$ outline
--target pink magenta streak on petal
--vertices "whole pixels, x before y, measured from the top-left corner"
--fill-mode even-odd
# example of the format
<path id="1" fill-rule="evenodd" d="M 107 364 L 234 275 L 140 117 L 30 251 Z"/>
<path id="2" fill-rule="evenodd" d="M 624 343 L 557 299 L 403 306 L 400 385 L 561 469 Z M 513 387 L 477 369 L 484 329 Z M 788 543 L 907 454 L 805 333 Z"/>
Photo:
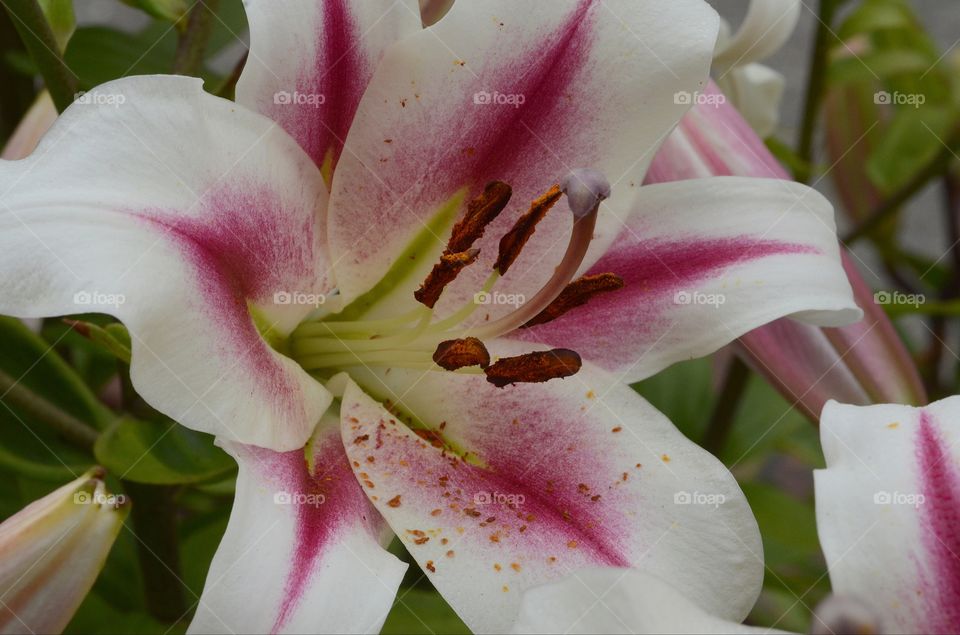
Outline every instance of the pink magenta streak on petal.
<path id="1" fill-rule="evenodd" d="M 563 437 L 564 421 L 544 421 L 543 412 L 509 396 L 502 397 L 510 402 L 497 405 L 497 411 L 507 413 L 499 426 L 476 421 L 486 439 L 471 445 L 473 458 L 485 463 L 481 468 L 431 443 L 442 438 L 435 432 L 424 439 L 408 435 L 395 417 L 375 422 L 377 432 L 364 439 L 360 432 L 372 429 L 372 425 L 358 430 L 358 451 L 376 456 L 370 471 L 389 464 L 392 482 L 402 481 L 403 505 L 415 505 L 424 512 L 422 527 L 394 529 L 430 532 L 436 527 L 464 528 L 463 538 L 544 564 L 549 557 L 568 562 L 573 556 L 581 563 L 623 567 L 630 565 L 626 546 L 630 520 L 625 515 L 626 496 L 621 490 L 624 483 L 620 471 L 604 468 L 611 462 L 583 440 L 587 434 L 569 434 L 569 446 L 549 461 L 538 462 L 530 449 L 546 443 L 545 429 L 560 426 L 553 434 Z"/>
<path id="2" fill-rule="evenodd" d="M 338 434 L 326 438 L 316 450 L 314 460 L 315 469 L 312 475 L 308 470 L 303 451 L 297 450 L 280 454 L 251 446 L 249 450 L 258 462 L 264 479 L 276 484 L 278 490 L 289 494 L 292 502 L 290 508 L 296 516 L 296 537 L 281 605 L 272 630 L 277 633 L 287 624 L 298 608 L 313 577 L 318 571 L 325 548 L 340 538 L 345 531 L 368 531 L 373 535 L 379 534 L 378 515 L 361 490 L 351 469 Z"/>
<path id="3" fill-rule="evenodd" d="M 960 628 L 960 478 L 950 451 L 930 413 L 921 411 L 917 438 L 917 458 L 922 492 L 924 499 L 918 509 L 921 516 L 921 539 L 925 553 L 925 570 L 921 571 L 921 588 L 926 606 L 922 618 L 926 623 L 926 633 L 956 633 Z"/>
<path id="4" fill-rule="evenodd" d="M 607 254 L 590 269 L 590 274 L 611 272 L 621 276 L 625 284 L 623 289 L 595 297 L 585 306 L 574 309 L 557 320 L 535 327 L 518 331 L 513 336 L 523 339 L 574 348 L 587 358 L 604 366 L 607 360 L 590 358 L 590 351 L 598 349 L 615 358 L 608 361 L 629 364 L 634 363 L 635 349 L 621 344 L 622 332 L 647 333 L 652 342 L 657 334 L 667 330 L 670 310 L 675 309 L 674 294 L 679 290 L 696 291 L 695 285 L 722 274 L 736 265 L 771 256 L 786 254 L 815 253 L 813 249 L 805 245 L 768 240 L 759 240 L 749 236 L 701 240 L 668 240 L 644 241 L 636 239 L 633 232 L 625 231 Z"/>
<path id="5" fill-rule="evenodd" d="M 139 215 L 158 229 L 180 249 L 196 269 L 198 282 L 197 299 L 225 339 L 219 344 L 226 359 L 243 359 L 257 370 L 263 388 L 293 416 L 302 417 L 301 406 L 296 398 L 298 387 L 283 371 L 253 323 L 247 301 L 270 303 L 276 291 L 310 291 L 318 282 L 315 270 L 314 223 L 311 215 L 303 214 L 304 222 L 293 221 L 294 215 L 282 211 L 284 204 L 276 193 L 266 188 L 244 190 L 223 186 L 206 193 L 197 204 L 194 217 L 163 210 L 150 211 Z"/>
<path id="6" fill-rule="evenodd" d="M 549 35 L 533 49 L 525 52 L 518 58 L 505 64 L 495 73 L 480 72 L 482 78 L 496 78 L 497 86 L 478 86 L 478 90 L 497 91 L 503 94 L 524 96 L 524 103 L 518 107 L 505 106 L 495 107 L 496 116 L 485 120 L 476 132 L 479 142 L 471 171 L 472 178 L 464 179 L 478 188 L 493 178 L 511 180 L 518 172 L 522 173 L 543 162 L 546 151 L 543 147 L 544 139 L 538 139 L 537 135 L 547 134 L 552 127 L 562 123 L 573 126 L 578 114 L 582 117 L 586 114 L 571 99 L 573 86 L 589 55 L 593 24 L 591 13 L 597 0 L 582 0 L 564 24 L 554 33 Z M 544 190 L 553 183 L 546 181 L 538 185 Z M 552 146 L 557 140 L 552 136 L 547 143 Z"/>
<path id="7" fill-rule="evenodd" d="M 296 139 L 317 165 L 322 165 L 328 151 L 333 150 L 334 165 L 341 152 L 356 110 L 373 70 L 374 64 L 363 56 L 362 34 L 348 8 L 346 0 L 324 0 L 322 24 L 318 25 L 316 55 L 300 70 L 296 91 L 302 95 L 316 98 L 302 103 L 276 104 L 272 111 L 273 118 Z"/>

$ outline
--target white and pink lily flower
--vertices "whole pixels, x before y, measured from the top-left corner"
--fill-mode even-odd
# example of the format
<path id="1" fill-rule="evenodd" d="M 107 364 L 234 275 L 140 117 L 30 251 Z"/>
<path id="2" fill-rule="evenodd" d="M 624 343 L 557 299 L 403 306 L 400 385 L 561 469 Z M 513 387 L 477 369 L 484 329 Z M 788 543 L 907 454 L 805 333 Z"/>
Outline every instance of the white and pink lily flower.
<path id="1" fill-rule="evenodd" d="M 717 84 L 758 135 L 764 138 L 774 133 L 780 120 L 780 108 L 785 88 L 785 80 L 782 74 L 760 63 L 784 46 L 794 31 L 801 15 L 802 2 L 798 0 L 751 0 L 745 19 L 736 32 L 731 35 L 728 26 L 723 22 L 714 60 L 714 73 Z"/>
<path id="2" fill-rule="evenodd" d="M 818 533 L 828 566 L 834 594 L 858 598 L 869 609 L 880 627 L 878 633 L 955 633 L 960 631 L 960 522 L 960 429 L 956 426 L 960 413 L 960 397 L 953 396 L 920 408 L 900 405 L 850 406 L 830 401 L 822 412 L 821 437 L 827 468 L 815 472 Z"/>
<path id="3" fill-rule="evenodd" d="M 960 519 L 960 430 L 955 423 L 960 417 L 960 397 L 954 396 L 921 408 L 890 404 L 859 406 L 829 402 L 822 411 L 821 440 L 827 467 L 814 472 L 818 531 L 834 594 L 817 608 L 811 632 L 930 633 L 957 633 L 960 629 Z M 516 632 L 746 633 L 767 631 L 722 619 L 663 581 L 634 569 L 609 568 L 579 571 L 565 579 L 526 592 L 515 628 Z"/>
<path id="4" fill-rule="evenodd" d="M 95 468 L 72 482 L 35 501 L 0 524 L 0 633 L 58 633 L 62 632 L 95 582 L 117 537 L 130 508 L 124 496 L 107 493 L 101 468 Z"/>
<path id="5" fill-rule="evenodd" d="M 64 112 L 30 158 L 0 165 L 0 267 L 3 277 L 0 312 L 29 318 L 98 310 L 126 323 L 133 341 L 131 376 L 137 391 L 156 408 L 193 429 L 213 433 L 240 464 L 235 506 L 191 627 L 194 632 L 378 631 L 406 567 L 381 547 L 395 533 L 458 614 L 476 631 L 502 631 L 514 623 L 523 591 L 588 566 L 637 567 L 668 582 L 716 616 L 741 620 L 756 598 L 763 573 L 759 534 L 746 502 L 731 474 L 627 386 L 679 360 L 708 354 L 749 330 L 785 315 L 816 325 L 842 325 L 860 317 L 841 267 L 830 204 L 806 186 L 730 177 L 640 187 L 655 150 L 688 108 L 674 97 L 704 86 L 718 30 L 718 16 L 701 0 L 569 0 L 540 4 L 495 0 L 459 2 L 433 26 L 423 30 L 415 0 L 278 3 L 250 0 L 251 52 L 233 104 L 205 93 L 196 79 L 140 76 L 105 84 Z M 682 504 L 693 491 L 723 498 L 717 506 Z"/>

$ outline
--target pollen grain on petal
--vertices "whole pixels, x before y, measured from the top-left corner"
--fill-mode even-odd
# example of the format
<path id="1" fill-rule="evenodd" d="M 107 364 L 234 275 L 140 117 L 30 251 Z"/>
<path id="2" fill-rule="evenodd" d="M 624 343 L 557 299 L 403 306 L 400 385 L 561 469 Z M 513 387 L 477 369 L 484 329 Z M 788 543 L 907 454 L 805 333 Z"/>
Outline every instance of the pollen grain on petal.
<path id="1" fill-rule="evenodd" d="M 475 261 L 479 253 L 478 249 L 471 249 L 466 251 L 457 253 L 445 253 L 441 255 L 440 262 L 435 265 L 419 289 L 413 293 L 417 301 L 432 309 L 435 305 L 445 287 L 457 277 L 461 270 Z"/>
<path id="2" fill-rule="evenodd" d="M 560 317 L 574 308 L 584 305 L 597 295 L 618 290 L 624 288 L 624 280 L 613 272 L 592 275 L 586 275 L 568 284 L 556 299 L 533 318 L 523 325 L 526 328 L 552 321 Z"/>
<path id="3" fill-rule="evenodd" d="M 485 229 L 506 207 L 512 195 L 512 189 L 507 183 L 500 181 L 493 181 L 488 183 L 483 192 L 469 203 L 466 215 L 454 226 L 447 247 L 447 253 L 458 253 L 468 250 L 483 234 Z"/>
<path id="4" fill-rule="evenodd" d="M 537 225 L 562 196 L 559 185 L 554 185 L 550 190 L 532 202 L 529 211 L 522 216 L 514 225 L 509 232 L 502 237 L 499 246 L 498 259 L 493 267 L 503 276 L 519 255 L 526 243 L 534 233 Z"/>
<path id="5" fill-rule="evenodd" d="M 440 343 L 433 355 L 433 359 L 436 364 L 447 370 L 451 371 L 470 366 L 479 366 L 486 369 L 490 364 L 490 356 L 482 341 L 473 337 L 468 337 L 463 339 L 448 340 Z"/>
<path id="6" fill-rule="evenodd" d="M 567 377 L 576 374 L 582 366 L 582 360 L 577 352 L 567 349 L 553 349 L 548 351 L 537 351 L 514 357 L 502 358 L 484 370 L 488 381 L 501 388 L 513 383 L 537 383 L 547 381 L 551 379 Z"/>

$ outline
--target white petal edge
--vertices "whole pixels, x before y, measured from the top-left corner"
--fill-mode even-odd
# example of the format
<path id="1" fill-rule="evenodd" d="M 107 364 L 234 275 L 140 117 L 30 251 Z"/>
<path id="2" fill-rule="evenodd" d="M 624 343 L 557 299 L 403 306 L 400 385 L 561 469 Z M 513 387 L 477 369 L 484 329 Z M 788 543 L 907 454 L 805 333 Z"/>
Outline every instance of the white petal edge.
<path id="1" fill-rule="evenodd" d="M 557 582 L 531 589 L 524 594 L 518 618 L 511 631 L 516 634 L 545 634 L 554 633 L 577 634 L 670 634 L 699 633 L 706 634 L 783 633 L 777 630 L 750 626 L 716 617 L 691 601 L 678 590 L 655 576 L 636 569 L 595 568 L 580 570 Z"/>

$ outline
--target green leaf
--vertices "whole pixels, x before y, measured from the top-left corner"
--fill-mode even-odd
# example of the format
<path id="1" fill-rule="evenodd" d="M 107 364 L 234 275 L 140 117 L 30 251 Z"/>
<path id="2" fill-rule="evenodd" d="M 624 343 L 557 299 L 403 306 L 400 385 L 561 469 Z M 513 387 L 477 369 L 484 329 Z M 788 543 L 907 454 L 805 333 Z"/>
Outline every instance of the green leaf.
<path id="1" fill-rule="evenodd" d="M 866 170 L 870 178 L 881 191 L 888 194 L 899 189 L 907 183 L 942 150 L 944 142 L 955 120 L 952 113 L 945 109 L 931 106 L 916 108 L 898 108 L 891 124 L 867 163 Z"/>
<path id="2" fill-rule="evenodd" d="M 0 317 L 0 370 L 19 381 L 22 385 L 94 428 L 105 429 L 113 419 L 113 414 L 101 404 L 85 384 L 48 343 L 31 331 L 21 321 L 7 317 Z M 54 431 L 17 408 L 3 402 L 0 406 L 0 465 L 12 471 L 45 481 L 61 481 L 68 480 L 85 471 L 94 463 L 92 457 L 66 442 Z"/>
<path id="3" fill-rule="evenodd" d="M 702 358 L 678 363 L 639 383 L 634 385 L 634 389 L 665 415 L 689 438 L 698 441 L 702 438 L 714 407 L 715 395 L 711 385 L 713 370 L 712 358 Z"/>
<path id="4" fill-rule="evenodd" d="M 449 634 L 467 634 L 471 632 L 453 610 L 437 592 L 411 589 L 402 593 L 397 599 L 381 631 L 381 635 L 411 635 L 440 633 Z"/>
<path id="5" fill-rule="evenodd" d="M 62 53 L 65 49 L 76 28 L 76 20 L 73 8 L 73 0 L 39 0 L 40 6 L 50 25 L 52 31 Z"/>
<path id="6" fill-rule="evenodd" d="M 126 4 L 133 7 L 141 9 L 153 17 L 171 22 L 176 22 L 182 18 L 187 12 L 189 8 L 187 0 L 121 0 Z"/>
<path id="7" fill-rule="evenodd" d="M 142 483 L 164 485 L 195 483 L 210 480 L 223 475 L 236 467 L 233 459 L 214 444 L 212 436 L 190 430 L 170 420 L 159 422 L 124 418 L 118 420 L 99 437 L 94 450 L 98 462 L 114 474 L 126 480 Z"/>

